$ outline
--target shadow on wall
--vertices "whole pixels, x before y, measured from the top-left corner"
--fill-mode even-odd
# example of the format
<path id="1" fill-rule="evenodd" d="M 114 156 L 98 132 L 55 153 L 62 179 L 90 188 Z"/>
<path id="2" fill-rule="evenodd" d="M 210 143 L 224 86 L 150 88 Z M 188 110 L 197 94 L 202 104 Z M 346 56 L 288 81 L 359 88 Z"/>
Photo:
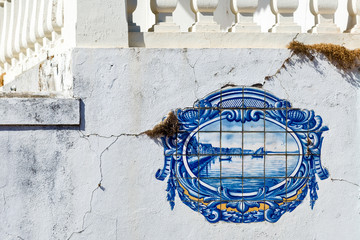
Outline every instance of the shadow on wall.
<path id="1" fill-rule="evenodd" d="M 322 64 L 316 57 L 312 60 L 302 57 L 291 60 L 287 64 L 293 68 L 296 66 L 301 66 L 299 65 L 306 64 L 313 65 L 313 69 L 321 75 L 326 75 L 326 69 Z M 354 87 L 356 88 L 360 88 L 360 69 L 354 68 L 347 71 L 341 70 L 337 70 L 341 75 L 346 82 L 350 84 Z M 317 56 L 320 60 L 325 61 L 329 61 L 326 57 L 322 55 Z"/>
<path id="2" fill-rule="evenodd" d="M 81 101 L 80 99 L 80 125 L 79 130 L 81 131 L 85 131 L 85 120 L 86 122 L 85 117 L 85 104 L 82 99 Z"/>
<path id="3" fill-rule="evenodd" d="M 230 5 L 231 4 L 231 0 L 220 0 L 219 3 L 219 4 L 214 14 L 214 19 L 220 26 L 222 30 L 225 30 L 235 22 L 235 16 L 231 10 Z"/>
<path id="4" fill-rule="evenodd" d="M 193 11 L 192 11 L 188 0 L 179 0 L 179 3 L 177 4 L 181 5 L 181 6 L 185 11 L 188 16 L 192 18 L 194 14 Z"/>
<path id="5" fill-rule="evenodd" d="M 257 12 L 258 12 L 263 9 L 263 10 L 269 7 L 270 3 L 270 0 L 259 0 L 259 2 Z"/>
<path id="6" fill-rule="evenodd" d="M 217 23 L 220 24 L 222 30 L 225 30 L 229 28 L 235 21 L 235 16 L 232 12 L 230 7 L 231 3 L 231 0 L 220 0 L 217 8 L 214 14 L 214 18 Z M 182 24 L 183 22 L 184 24 L 185 20 L 189 28 L 192 24 L 193 24 L 195 16 L 194 12 L 193 12 L 189 3 L 189 0 L 179 0 L 178 7 L 182 9 L 183 13 L 186 13 L 186 19 L 181 19 Z M 259 12 L 269 8 L 270 2 L 269 0 L 259 0 L 259 4 L 257 9 L 256 12 Z M 182 29 L 182 31 L 187 31 L 187 29 Z"/>

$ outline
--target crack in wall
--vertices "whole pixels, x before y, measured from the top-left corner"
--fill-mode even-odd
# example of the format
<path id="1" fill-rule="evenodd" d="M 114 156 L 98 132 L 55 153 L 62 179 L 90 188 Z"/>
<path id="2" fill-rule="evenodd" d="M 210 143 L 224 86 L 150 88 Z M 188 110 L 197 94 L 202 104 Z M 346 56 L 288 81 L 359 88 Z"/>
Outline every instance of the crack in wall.
<path id="1" fill-rule="evenodd" d="M 115 240 L 117 240 L 117 230 L 118 218 L 116 218 L 115 227 Z"/>
<path id="2" fill-rule="evenodd" d="M 285 59 L 282 64 L 277 70 L 274 74 L 266 76 L 264 79 L 264 81 L 263 86 L 266 82 L 267 81 L 272 80 L 274 78 L 279 74 L 280 74 L 282 69 L 285 69 L 286 71 L 286 64 L 290 62 L 291 58 L 296 54 L 293 52 L 291 52 L 290 56 Z M 299 34 L 298 32 L 291 41 L 295 41 L 297 38 Z"/>
<path id="3" fill-rule="evenodd" d="M 85 227 L 85 221 L 88 214 L 92 213 L 93 206 L 92 205 L 94 194 L 98 189 L 105 191 L 105 188 L 101 185 L 103 180 L 102 157 L 105 152 L 110 149 L 110 147 L 116 143 L 120 137 L 121 136 L 115 137 L 115 140 L 110 143 L 100 154 L 99 161 L 99 165 L 100 179 L 97 187 L 92 191 L 89 204 L 90 206 L 88 211 L 86 211 L 83 217 L 81 230 L 76 232 L 74 232 L 69 236 L 68 240 L 70 240 L 74 235 L 75 234 L 80 234 L 85 231 L 87 227 Z"/>
<path id="4" fill-rule="evenodd" d="M 286 89 L 283 85 L 281 80 L 280 79 L 279 77 L 278 80 L 280 85 L 283 89 L 284 90 L 288 100 L 290 99 L 290 96 Z"/>
<path id="5" fill-rule="evenodd" d="M 1 186 L 0 185 L 0 189 L 4 189 L 3 188 L 7 187 L 7 183 L 5 184 Z"/>
<path id="6" fill-rule="evenodd" d="M 69 237 L 69 238 L 66 239 L 69 240 L 76 234 L 80 234 L 86 230 L 87 228 L 87 227 L 77 232 L 73 232 Z"/>
<path id="7" fill-rule="evenodd" d="M 87 137 L 80 131 L 78 131 L 80 138 L 85 139 L 88 143 L 90 151 L 94 153 L 95 155 L 96 153 L 96 151 L 92 149 L 91 144 L 91 143 L 88 137 Z"/>
<path id="8" fill-rule="evenodd" d="M 197 93 L 200 87 L 200 85 L 197 79 L 196 74 L 195 67 L 197 64 L 200 58 L 199 56 L 193 65 L 191 64 L 189 59 L 187 55 L 187 49 L 184 53 L 185 57 L 185 59 L 188 64 L 192 70 L 194 78 L 194 82 L 196 87 L 194 93 L 194 94 L 197 100 L 198 99 L 200 98 L 197 95 Z"/>
<path id="9" fill-rule="evenodd" d="M 117 135 L 111 135 L 109 136 L 101 135 L 94 133 L 89 134 L 85 134 L 81 131 L 78 132 L 82 135 L 81 138 L 88 138 L 92 136 L 103 138 L 109 139 L 111 138 L 115 138 L 113 137 L 118 138 L 124 136 L 134 137 L 138 137 L 142 135 L 144 135 L 145 132 L 142 132 L 137 134 L 133 133 L 134 134 L 130 133 L 124 133 Z"/>
<path id="10" fill-rule="evenodd" d="M 132 137 L 138 137 L 145 134 L 145 132 L 142 132 L 137 134 L 125 133 L 117 135 L 109 135 L 109 136 L 97 134 L 95 133 L 86 134 L 83 132 L 79 130 L 78 133 L 80 134 L 80 138 L 84 139 L 88 142 L 90 150 L 95 153 L 97 153 L 91 147 L 91 142 L 90 144 L 89 138 L 93 136 L 96 137 L 107 139 L 125 136 Z"/>
<path id="11" fill-rule="evenodd" d="M 360 185 L 344 179 L 340 178 L 338 179 L 334 178 L 330 178 L 330 180 L 334 182 L 334 181 L 338 181 L 343 182 L 356 186 L 360 188 Z"/>
<path id="12" fill-rule="evenodd" d="M 25 239 L 18 235 L 7 233 L 9 232 L 3 232 L 10 237 L 16 237 L 16 239 L 22 240 L 26 240 Z"/>
<path id="13" fill-rule="evenodd" d="M 79 132 L 82 136 L 80 137 L 86 139 L 92 136 L 108 139 L 115 138 L 100 154 L 99 159 L 99 166 L 100 178 L 99 182 L 97 186 L 93 191 L 92 189 L 89 205 L 89 210 L 85 212 L 82 219 L 82 223 L 81 230 L 70 233 L 72 234 L 66 239 L 69 240 L 76 234 L 80 234 L 84 232 L 88 227 L 87 225 L 85 228 L 85 224 L 86 218 L 87 216 L 92 213 L 93 208 L 92 204 L 95 192 L 99 189 L 100 189 L 105 192 L 105 188 L 102 185 L 102 184 L 104 177 L 102 165 L 103 163 L 103 154 L 111 148 L 119 139 L 119 138 L 124 136 L 129 137 L 138 137 L 144 134 L 145 133 L 133 134 L 125 133 L 117 135 L 105 136 L 97 134 L 84 134 L 83 132 L 79 131 Z M 117 222 L 118 220 L 116 218 L 116 239 L 117 237 Z M 90 148 L 91 150 L 91 145 L 89 141 Z"/>
<path id="14" fill-rule="evenodd" d="M 3 194 L 3 211 L 5 212 L 6 207 L 7 203 L 5 193 L 3 192 L 2 196 Z"/>
<path id="15" fill-rule="evenodd" d="M 292 52 L 291 51 L 290 56 L 289 56 L 284 60 L 282 64 L 277 70 L 274 74 L 266 76 L 264 79 L 263 85 L 265 85 L 266 82 L 274 79 L 279 74 L 280 74 L 282 69 L 287 69 L 286 64 L 288 64 L 291 60 L 291 59 L 295 54 L 296 53 Z M 279 79 L 281 78 L 277 78 L 281 87 L 285 92 L 286 95 L 289 100 L 289 95 L 286 89 L 283 85 L 281 80 Z M 297 38 L 299 34 L 298 32 L 291 41 L 295 41 Z M 272 64 L 271 68 L 273 66 Z"/>
<path id="16" fill-rule="evenodd" d="M 310 62 L 314 62 L 314 69 L 322 75 L 325 73 L 320 70 L 317 64 L 318 62 L 316 59 L 317 57 L 321 59 L 324 57 L 331 65 L 333 65 L 346 81 L 356 88 L 360 88 L 360 83 L 357 72 L 359 66 L 360 54 L 360 49 L 349 50 L 342 46 L 338 45 L 321 43 L 317 44 L 307 45 L 297 41 L 298 34 L 296 34 L 292 41 L 288 44 L 287 48 L 292 51 L 291 52 L 290 56 L 284 60 L 282 64 L 273 75 L 267 75 L 264 79 L 263 86 L 267 81 L 272 80 L 280 74 L 283 69 L 287 71 L 287 65 L 291 63 L 292 57 L 296 55 L 301 59 L 302 58 L 307 58 Z M 281 82 L 280 83 L 281 87 L 284 88 Z M 305 61 L 304 59 L 301 61 Z M 288 72 L 290 75 L 292 74 Z"/>
<path id="17" fill-rule="evenodd" d="M 98 184 L 98 187 L 92 192 L 94 192 L 99 188 L 103 191 L 105 191 L 105 189 L 102 185 L 103 177 L 103 172 L 102 165 L 103 159 L 102 157 L 105 152 L 109 150 L 111 146 L 115 144 L 119 139 L 122 136 L 118 136 L 118 138 L 117 136 L 113 142 L 112 142 L 101 152 L 100 157 L 99 167 L 100 173 L 100 180 Z"/>

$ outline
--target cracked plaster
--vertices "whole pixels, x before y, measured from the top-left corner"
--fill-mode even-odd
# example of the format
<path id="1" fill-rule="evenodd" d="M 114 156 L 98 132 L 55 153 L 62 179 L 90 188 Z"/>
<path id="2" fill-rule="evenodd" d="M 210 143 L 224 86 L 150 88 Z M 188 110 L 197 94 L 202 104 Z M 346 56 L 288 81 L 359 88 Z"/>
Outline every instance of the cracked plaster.
<path id="1" fill-rule="evenodd" d="M 289 51 L 284 49 L 112 49 L 75 49 L 73 53 L 74 96 L 83 100 L 81 127 L 1 127 L 0 136 L 0 153 L 3 158 L 1 166 L 0 191 L 0 222 L 0 239 L 55 239 L 167 239 L 171 236 L 176 239 L 189 238 L 226 239 L 241 235 L 245 239 L 253 238 L 268 239 L 335 239 L 339 238 L 348 239 L 359 235 L 360 213 L 359 195 L 360 169 L 358 148 L 360 139 L 358 119 L 360 111 L 358 102 L 359 90 L 344 79 L 343 74 L 322 58 L 313 63 L 296 57 L 275 77 L 263 85 L 264 89 L 290 101 L 296 107 L 314 109 L 324 120 L 331 130 L 326 132 L 323 148 L 323 164 L 329 169 L 332 179 L 319 182 L 321 196 L 314 210 L 307 205 L 308 199 L 291 214 L 286 214 L 278 223 L 246 224 L 238 225 L 223 223 L 211 225 L 199 214 L 192 214 L 190 209 L 180 203 L 172 212 L 164 196 L 165 186 L 153 178 L 158 168 L 162 167 L 163 159 L 162 147 L 141 133 L 151 128 L 163 118 L 171 109 L 191 107 L 196 99 L 229 84 L 249 86 L 264 82 L 264 77 L 275 72 L 289 55 Z M 355 71 L 354 76 L 360 77 Z"/>

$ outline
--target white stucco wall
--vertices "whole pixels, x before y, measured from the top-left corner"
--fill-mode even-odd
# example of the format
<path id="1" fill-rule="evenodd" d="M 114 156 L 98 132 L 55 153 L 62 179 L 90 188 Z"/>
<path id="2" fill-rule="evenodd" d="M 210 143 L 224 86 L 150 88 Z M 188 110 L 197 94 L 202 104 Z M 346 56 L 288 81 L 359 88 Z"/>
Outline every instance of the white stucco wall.
<path id="1" fill-rule="evenodd" d="M 294 107 L 311 109 L 321 116 L 330 130 L 326 132 L 322 150 L 322 163 L 330 171 L 330 178 L 319 182 L 319 198 L 313 211 L 309 205 L 309 197 L 291 213 L 287 213 L 276 223 L 235 224 L 222 222 L 215 224 L 208 223 L 203 216 L 191 210 L 177 199 L 175 208 L 172 212 L 166 198 L 166 183 L 156 180 L 154 175 L 163 164 L 163 147 L 144 135 L 137 134 L 153 127 L 171 110 L 178 108 L 191 107 L 196 99 L 201 98 L 229 83 L 246 86 L 264 82 L 265 76 L 273 75 L 291 53 L 285 49 L 77 49 L 73 50 L 72 67 L 74 83 L 74 97 L 81 99 L 81 127 L 67 126 L 0 126 L 0 239 L 110 239 L 321 239 L 358 239 L 360 235 L 360 169 L 359 154 L 360 134 L 358 121 L 360 117 L 359 100 L 359 72 L 344 73 L 338 70 L 320 55 L 313 62 L 296 57 L 271 81 L 266 81 L 262 88 L 291 102 Z M 104 189 L 98 187 L 99 181 Z"/>

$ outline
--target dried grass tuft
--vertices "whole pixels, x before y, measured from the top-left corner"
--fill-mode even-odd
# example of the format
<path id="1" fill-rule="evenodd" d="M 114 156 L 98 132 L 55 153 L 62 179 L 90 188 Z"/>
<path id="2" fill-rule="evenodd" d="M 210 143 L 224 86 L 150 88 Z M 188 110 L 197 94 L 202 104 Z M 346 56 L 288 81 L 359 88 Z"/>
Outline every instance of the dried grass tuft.
<path id="1" fill-rule="evenodd" d="M 318 44 L 308 45 L 301 43 L 297 41 L 292 41 L 288 46 L 289 49 L 293 51 L 294 54 L 301 56 L 306 56 L 312 61 L 314 58 L 313 54 L 318 53 L 322 54 L 327 57 L 330 62 L 338 68 L 343 70 L 347 70 L 351 69 L 355 67 L 360 67 L 360 49 L 350 50 L 342 46 L 331 44 L 323 44 L 325 43 Z"/>
<path id="2" fill-rule="evenodd" d="M 158 124 L 151 130 L 146 131 L 145 134 L 149 137 L 154 139 L 164 137 L 169 137 L 173 136 L 178 132 L 179 128 L 179 123 L 177 118 L 174 112 L 170 112 L 165 120 Z"/>

